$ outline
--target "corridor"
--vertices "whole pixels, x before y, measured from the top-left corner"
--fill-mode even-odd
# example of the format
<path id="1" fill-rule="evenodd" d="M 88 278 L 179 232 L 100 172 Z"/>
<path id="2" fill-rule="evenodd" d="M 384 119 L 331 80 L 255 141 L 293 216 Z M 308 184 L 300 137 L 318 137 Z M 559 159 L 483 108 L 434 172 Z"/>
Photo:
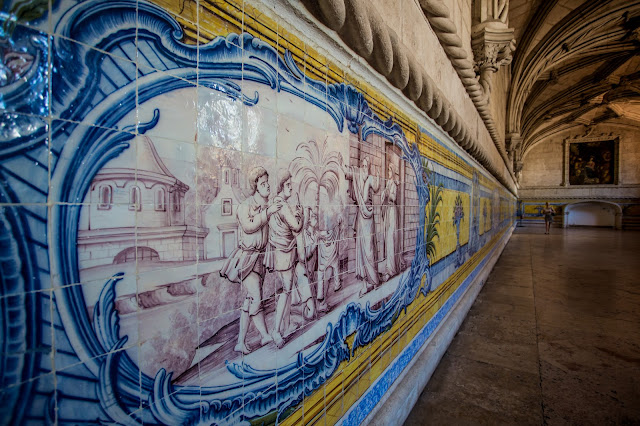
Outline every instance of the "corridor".
<path id="1" fill-rule="evenodd" d="M 404 425 L 443 424 L 583 425 L 640 424 L 640 232 L 590 228 L 552 229 L 551 235 L 544 235 L 544 229 L 517 228 L 460 329 Z"/>

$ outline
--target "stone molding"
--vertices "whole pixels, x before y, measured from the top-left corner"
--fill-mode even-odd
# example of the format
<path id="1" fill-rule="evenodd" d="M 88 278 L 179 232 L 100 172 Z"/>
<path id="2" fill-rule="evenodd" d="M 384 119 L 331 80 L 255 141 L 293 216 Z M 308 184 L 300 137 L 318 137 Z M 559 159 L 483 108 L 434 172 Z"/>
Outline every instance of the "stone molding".
<path id="1" fill-rule="evenodd" d="M 513 165 L 513 170 L 516 175 L 522 170 L 522 164 L 521 157 L 519 154 L 522 143 L 522 136 L 518 133 L 507 134 L 505 141 L 505 145 L 509 159 Z"/>
<path id="2" fill-rule="evenodd" d="M 595 185 L 586 188 L 582 187 L 574 187 L 552 186 L 534 187 L 520 188 L 518 195 L 520 199 L 533 200 L 570 200 L 580 199 L 589 200 L 608 200 L 606 199 L 636 200 L 640 201 L 640 184 L 628 185 L 615 185 L 614 187 L 603 185 L 599 186 Z"/>
<path id="3" fill-rule="evenodd" d="M 476 73 L 476 64 L 467 58 L 467 53 L 462 46 L 462 41 L 457 32 L 456 26 L 452 20 L 448 7 L 442 0 L 418 0 L 423 12 L 464 85 L 466 90 L 477 109 L 498 151 L 507 165 L 507 167 L 511 167 L 491 113 L 489 106 L 490 85 L 487 75 L 483 76 L 480 68 L 480 81 Z M 513 30 L 507 46 L 502 45 L 495 53 L 501 50 L 509 49 L 509 64 L 511 60 L 511 52 L 515 50 L 515 42 L 512 42 L 513 36 Z M 503 61 L 508 56 L 503 54 Z M 488 56 L 493 56 L 488 50 Z M 486 30 L 483 26 L 482 31 Z"/>
<path id="4" fill-rule="evenodd" d="M 487 155 L 483 150 L 476 136 L 472 134 L 462 118 L 453 107 L 409 49 L 402 43 L 395 31 L 386 25 L 382 17 L 367 0 L 303 0 L 302 5 L 321 23 L 337 33 L 344 42 L 430 117 L 464 149 L 511 191 L 515 193 L 515 179 L 509 172 L 509 162 L 492 117 L 484 91 L 478 81 L 473 68 L 473 64 L 467 57 L 466 51 L 461 47 L 462 42 L 455 32 L 455 26 L 450 18 L 448 9 L 442 2 L 433 0 L 420 0 L 421 6 L 438 37 L 485 124 L 497 150 L 503 160 L 503 164 Z"/>

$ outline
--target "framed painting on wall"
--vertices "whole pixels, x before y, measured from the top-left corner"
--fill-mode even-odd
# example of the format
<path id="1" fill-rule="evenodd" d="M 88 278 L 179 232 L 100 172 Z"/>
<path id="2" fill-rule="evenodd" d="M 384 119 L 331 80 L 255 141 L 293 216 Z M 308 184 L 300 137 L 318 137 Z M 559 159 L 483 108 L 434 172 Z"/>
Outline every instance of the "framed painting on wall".
<path id="1" fill-rule="evenodd" d="M 613 185 L 618 184 L 618 165 L 619 157 L 618 152 L 619 138 L 608 138 L 598 137 L 596 138 L 588 138 L 565 140 L 565 182 L 572 186 L 585 185 Z"/>

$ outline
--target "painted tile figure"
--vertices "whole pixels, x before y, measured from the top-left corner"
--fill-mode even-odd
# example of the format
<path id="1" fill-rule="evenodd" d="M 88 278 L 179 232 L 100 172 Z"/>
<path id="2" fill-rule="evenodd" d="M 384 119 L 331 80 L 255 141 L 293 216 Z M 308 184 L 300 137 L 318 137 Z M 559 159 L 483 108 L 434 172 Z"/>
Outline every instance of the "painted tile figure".
<path id="1" fill-rule="evenodd" d="M 464 210 L 462 198 L 459 194 L 455 200 L 453 211 L 453 215 L 452 220 L 456 228 L 456 251 L 457 255 L 456 260 L 456 265 L 459 266 L 463 263 L 463 257 L 462 253 L 460 249 L 460 225 L 464 218 Z"/>
<path id="2" fill-rule="evenodd" d="M 388 177 L 387 184 L 381 195 L 382 213 L 384 232 L 384 257 L 385 255 L 383 281 L 387 281 L 392 277 L 398 274 L 402 268 L 402 260 L 400 250 L 400 235 L 398 231 L 398 222 L 399 218 L 397 202 L 397 194 L 399 185 L 397 167 L 394 163 L 390 163 L 388 169 Z"/>
<path id="3" fill-rule="evenodd" d="M 368 157 L 363 157 L 361 168 L 353 167 L 344 167 L 345 178 L 352 181 L 352 195 L 355 199 L 358 210 L 355 223 L 356 235 L 356 260 L 355 264 L 356 278 L 362 281 L 361 297 L 380 284 L 377 268 L 377 252 L 373 200 L 373 194 L 379 190 L 379 177 L 370 175 L 370 167 Z"/>
<path id="4" fill-rule="evenodd" d="M 282 330 L 285 324 L 289 326 L 291 299 L 291 293 L 294 281 L 294 269 L 297 253 L 296 247 L 298 234 L 302 228 L 303 222 L 303 211 L 297 195 L 292 191 L 291 174 L 287 169 L 280 169 L 277 176 L 277 195 L 272 201 L 277 205 L 282 205 L 281 209 L 269 217 L 269 238 L 268 249 L 265 256 L 264 262 L 268 271 L 276 273 L 282 287 L 277 299 L 275 323 L 271 334 L 275 343 L 280 349 L 284 344 L 283 333 L 287 335 L 295 331 L 295 326 L 287 330 Z M 307 294 L 304 294 L 304 301 L 308 300 Z M 283 318 L 287 317 L 283 324 Z"/>
<path id="5" fill-rule="evenodd" d="M 327 290 L 326 284 L 333 275 L 334 283 L 333 289 L 335 293 L 341 289 L 341 281 L 339 275 L 339 260 L 338 251 L 340 235 L 341 221 L 336 226 L 329 230 L 319 232 L 317 236 L 318 256 L 317 288 L 318 310 L 321 312 L 327 311 L 329 308 L 325 299 Z"/>
<path id="6" fill-rule="evenodd" d="M 270 194 L 269 175 L 263 167 L 256 167 L 248 173 L 249 183 L 252 195 L 237 207 L 237 216 L 239 227 L 239 245 L 226 261 L 220 272 L 221 276 L 226 278 L 233 282 L 243 284 L 247 294 L 243 303 L 240 318 L 238 342 L 234 350 L 246 354 L 252 352 L 245 342 L 250 318 L 261 336 L 261 345 L 263 346 L 274 340 L 267 331 L 263 312 L 262 299 L 262 288 L 264 277 L 264 254 L 269 233 L 269 219 L 275 213 L 281 210 L 283 203 L 279 201 L 268 206 L 268 198 Z"/>
<path id="7" fill-rule="evenodd" d="M 307 208 L 305 216 L 305 225 L 303 230 L 296 236 L 298 260 L 295 267 L 295 276 L 296 284 L 292 296 L 292 304 L 304 303 L 303 313 L 303 317 L 307 319 L 313 318 L 316 311 L 316 305 L 311 292 L 311 284 L 309 278 L 316 271 L 317 265 L 317 224 L 318 226 L 317 213 L 311 208 Z"/>

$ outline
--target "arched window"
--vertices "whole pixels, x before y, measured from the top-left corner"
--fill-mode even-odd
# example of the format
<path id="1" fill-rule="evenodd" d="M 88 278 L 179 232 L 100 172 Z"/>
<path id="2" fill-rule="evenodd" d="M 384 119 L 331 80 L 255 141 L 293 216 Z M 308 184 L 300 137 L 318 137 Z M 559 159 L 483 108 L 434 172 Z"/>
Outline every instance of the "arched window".
<path id="1" fill-rule="evenodd" d="M 114 257 L 113 264 L 120 264 L 132 262 L 136 261 L 151 261 L 151 262 L 159 260 L 159 255 L 157 251 L 148 247 L 130 247 L 123 250 Z"/>
<path id="2" fill-rule="evenodd" d="M 133 186 L 130 188 L 129 197 L 129 209 L 131 210 L 135 210 L 140 211 L 141 209 L 141 197 L 140 190 L 138 186 Z"/>
<path id="3" fill-rule="evenodd" d="M 101 185 L 98 192 L 99 198 L 98 209 L 106 210 L 111 208 L 112 202 L 112 189 L 110 185 Z"/>
<path id="4" fill-rule="evenodd" d="M 225 184 L 229 184 L 229 170 L 227 169 L 223 171 L 224 181 Z"/>
<path id="5" fill-rule="evenodd" d="M 164 188 L 157 188 L 155 192 L 155 210 L 158 211 L 165 211 L 166 209 L 166 194 Z"/>

